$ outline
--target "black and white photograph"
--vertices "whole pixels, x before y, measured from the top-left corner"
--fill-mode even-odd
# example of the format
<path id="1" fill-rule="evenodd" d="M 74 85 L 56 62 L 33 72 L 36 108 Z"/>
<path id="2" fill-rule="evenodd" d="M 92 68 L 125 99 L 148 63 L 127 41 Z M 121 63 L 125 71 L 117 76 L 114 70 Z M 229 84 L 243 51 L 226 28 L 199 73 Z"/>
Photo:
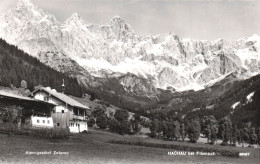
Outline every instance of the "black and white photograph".
<path id="1" fill-rule="evenodd" d="M 260 0 L 255 0 L 0 0 L 0 164 L 7 164 L 73 164 L 165 164 L 169 163 L 184 164 L 257 164 L 260 160 Z"/>

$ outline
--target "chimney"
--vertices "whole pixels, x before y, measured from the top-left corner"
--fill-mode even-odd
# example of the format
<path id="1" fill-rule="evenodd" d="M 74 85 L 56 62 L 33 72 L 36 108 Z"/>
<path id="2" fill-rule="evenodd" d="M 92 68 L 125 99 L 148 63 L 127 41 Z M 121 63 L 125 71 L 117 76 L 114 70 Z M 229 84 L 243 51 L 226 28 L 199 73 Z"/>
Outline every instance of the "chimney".
<path id="1" fill-rule="evenodd" d="M 62 92 L 64 95 L 65 89 L 65 83 L 63 78 L 63 84 L 61 85 L 62 87 Z"/>

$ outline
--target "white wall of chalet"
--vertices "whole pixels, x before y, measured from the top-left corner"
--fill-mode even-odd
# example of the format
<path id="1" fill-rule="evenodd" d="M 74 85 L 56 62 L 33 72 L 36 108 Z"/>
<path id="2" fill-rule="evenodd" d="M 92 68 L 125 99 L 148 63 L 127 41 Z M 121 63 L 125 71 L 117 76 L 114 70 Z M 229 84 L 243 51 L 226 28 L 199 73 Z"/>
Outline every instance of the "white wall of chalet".
<path id="1" fill-rule="evenodd" d="M 39 91 L 41 92 L 37 92 L 34 96 L 35 99 L 48 102 L 53 104 L 57 104 L 61 105 L 63 103 L 61 101 L 57 99 L 52 96 L 49 96 L 49 94 L 45 92 Z"/>
<path id="2" fill-rule="evenodd" d="M 74 121 L 76 122 L 71 121 L 69 124 L 69 128 L 71 133 L 79 133 L 84 131 L 88 131 L 88 127 L 87 122 Z"/>
<path id="3" fill-rule="evenodd" d="M 69 111 L 65 106 L 59 105 L 60 106 L 55 106 L 54 111 L 55 109 L 55 112 L 60 113 L 64 112 L 62 113 L 66 112 L 70 112 Z"/>
<path id="4" fill-rule="evenodd" d="M 53 126 L 54 128 L 53 121 L 52 117 L 45 117 L 35 116 L 31 116 L 31 119 L 32 127 L 45 128 L 53 128 Z"/>
<path id="5" fill-rule="evenodd" d="M 47 126 L 49 127 L 60 128 L 65 128 L 69 127 L 70 132 L 73 133 L 77 133 L 85 131 L 88 131 L 88 127 L 87 122 L 79 121 L 72 121 L 73 117 L 73 109 L 71 109 L 62 101 L 53 96 L 52 96 L 47 93 L 43 91 L 40 91 L 35 93 L 34 98 L 38 100 L 45 101 L 56 105 L 53 109 L 51 117 L 51 125 Z M 33 126 L 42 127 L 47 125 L 45 123 L 44 125 L 42 118 L 38 118 L 40 117 L 36 118 L 32 118 Z M 37 119 L 39 119 L 41 120 L 37 122 Z"/>

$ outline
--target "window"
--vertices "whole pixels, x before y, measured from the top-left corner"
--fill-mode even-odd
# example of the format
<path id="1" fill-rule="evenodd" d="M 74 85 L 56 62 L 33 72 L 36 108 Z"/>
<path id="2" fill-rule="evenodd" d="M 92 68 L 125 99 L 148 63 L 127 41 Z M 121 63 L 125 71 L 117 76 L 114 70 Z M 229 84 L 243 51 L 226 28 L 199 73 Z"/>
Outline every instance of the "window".
<path id="1" fill-rule="evenodd" d="M 58 126 L 61 124 L 57 123 L 57 127 Z"/>
<path id="2" fill-rule="evenodd" d="M 38 121 L 37 119 L 37 123 L 40 123 L 39 119 Z"/>
<path id="3" fill-rule="evenodd" d="M 64 113 L 64 110 L 62 110 L 62 113 Z"/>
<path id="4" fill-rule="evenodd" d="M 55 113 L 55 109 L 53 109 L 53 113 Z"/>
<path id="5" fill-rule="evenodd" d="M 49 101 L 49 97 L 47 96 L 45 96 L 44 99 L 44 101 Z"/>
<path id="6" fill-rule="evenodd" d="M 45 120 L 43 120 L 42 121 L 45 125 Z"/>
<path id="7" fill-rule="evenodd" d="M 47 123 L 50 124 L 50 122 L 51 121 L 47 120 Z"/>

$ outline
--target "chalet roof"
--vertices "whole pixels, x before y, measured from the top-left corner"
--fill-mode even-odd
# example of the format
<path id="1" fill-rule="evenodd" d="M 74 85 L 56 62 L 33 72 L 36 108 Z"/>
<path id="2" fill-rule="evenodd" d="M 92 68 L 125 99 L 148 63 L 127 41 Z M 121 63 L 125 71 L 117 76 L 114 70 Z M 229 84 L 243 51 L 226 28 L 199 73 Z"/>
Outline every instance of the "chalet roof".
<path id="1" fill-rule="evenodd" d="M 86 109 L 90 109 L 90 108 L 82 104 L 68 96 L 62 93 L 58 92 L 57 91 L 52 89 L 48 87 L 40 87 L 36 89 L 33 93 L 38 92 L 36 91 L 42 90 L 48 93 L 64 102 L 74 107 L 76 107 Z"/>
<path id="2" fill-rule="evenodd" d="M 27 101 L 37 102 L 47 104 L 52 106 L 55 105 L 44 101 L 33 99 L 32 98 L 19 95 L 9 92 L 1 90 L 0 91 L 0 99 L 2 95 L 2 97 L 6 97 L 16 99 Z"/>
<path id="3" fill-rule="evenodd" d="M 12 93 L 6 91 L 0 90 L 0 96 L 3 96 L 13 98 L 24 100 L 32 101 L 36 101 L 35 100 L 28 97 L 23 96 Z"/>

